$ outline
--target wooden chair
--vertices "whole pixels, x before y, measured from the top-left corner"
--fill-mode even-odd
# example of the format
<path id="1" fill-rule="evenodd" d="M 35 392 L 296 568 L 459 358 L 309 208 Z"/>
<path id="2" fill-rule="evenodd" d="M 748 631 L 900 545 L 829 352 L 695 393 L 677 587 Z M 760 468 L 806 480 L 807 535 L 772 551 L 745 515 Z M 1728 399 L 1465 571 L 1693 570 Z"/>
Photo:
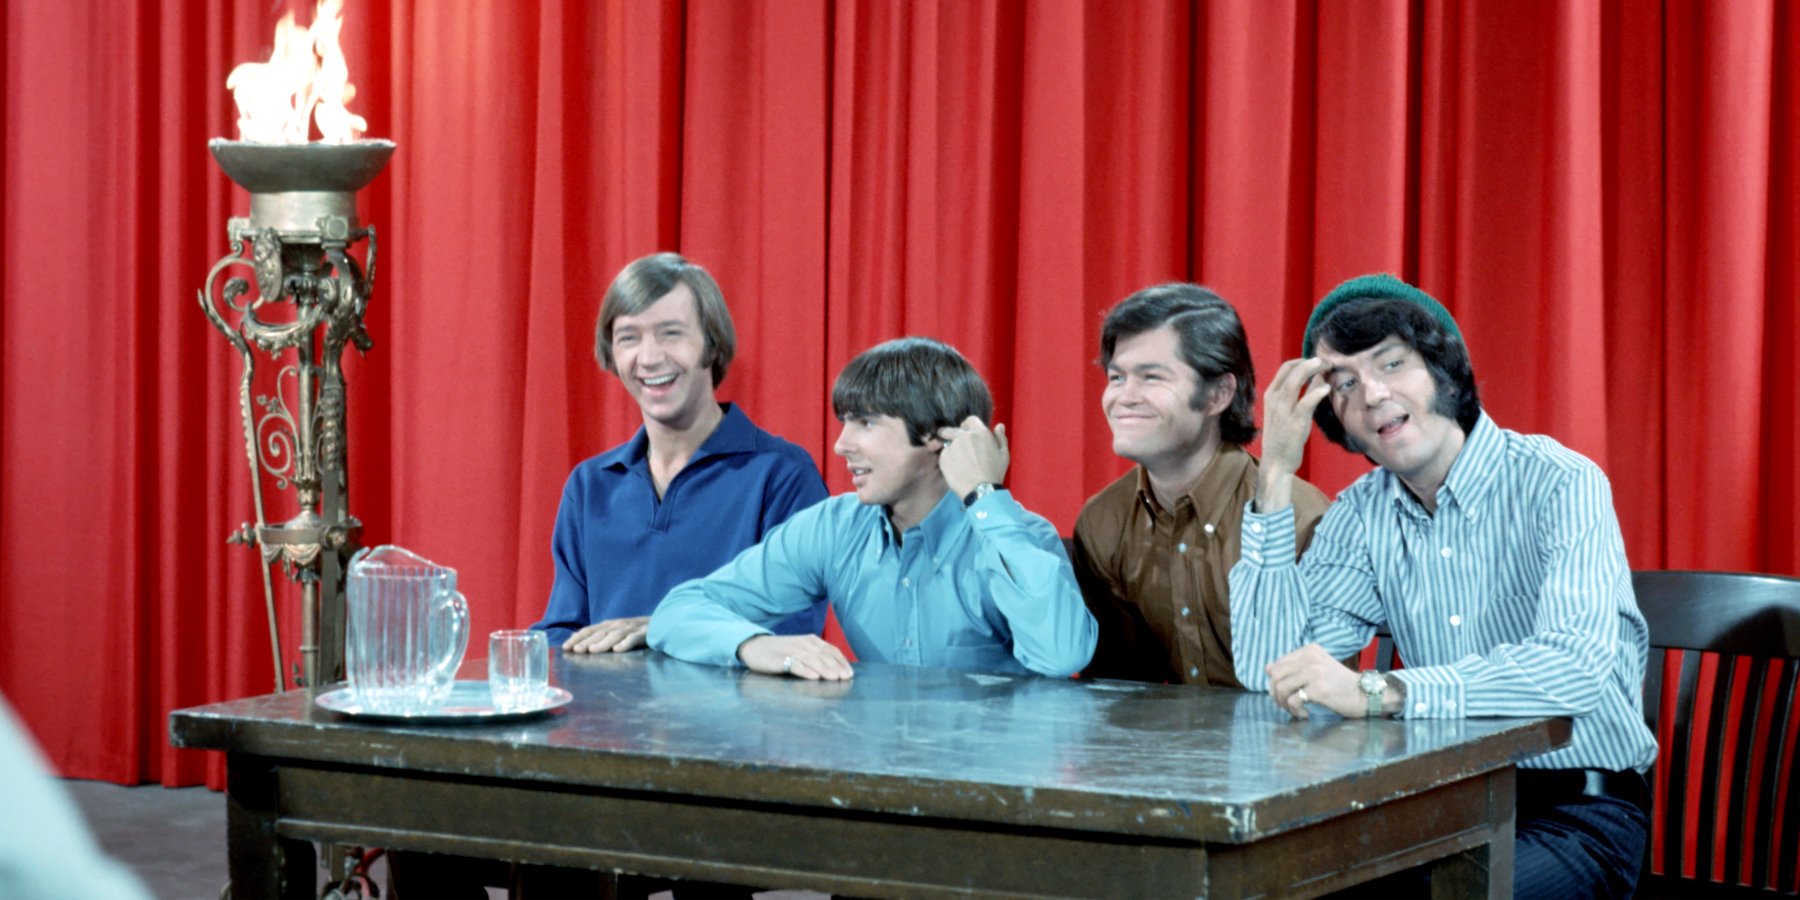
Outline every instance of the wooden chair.
<path id="1" fill-rule="evenodd" d="M 1642 571 L 1633 573 L 1637 601 L 1648 623 L 1651 651 L 1645 685 L 1645 718 L 1658 739 L 1659 755 L 1651 776 L 1653 811 L 1643 896 L 1774 896 L 1800 893 L 1800 652 L 1800 579 L 1724 572 Z"/>

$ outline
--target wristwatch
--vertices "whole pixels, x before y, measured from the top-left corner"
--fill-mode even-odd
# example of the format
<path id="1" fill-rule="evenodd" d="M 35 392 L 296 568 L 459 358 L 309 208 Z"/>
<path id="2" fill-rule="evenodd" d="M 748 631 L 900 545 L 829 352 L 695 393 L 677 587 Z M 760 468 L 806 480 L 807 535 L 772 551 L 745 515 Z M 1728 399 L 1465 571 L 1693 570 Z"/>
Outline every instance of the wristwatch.
<path id="1" fill-rule="evenodd" d="M 1365 694 L 1368 704 L 1368 718 L 1379 718 L 1385 715 L 1383 701 L 1387 686 L 1387 679 L 1381 672 L 1372 669 L 1362 671 L 1358 682 L 1360 690 Z"/>
<path id="2" fill-rule="evenodd" d="M 992 482 L 984 482 L 978 484 L 967 494 L 962 498 L 965 508 L 969 507 L 982 498 L 1000 489 L 1000 485 Z"/>

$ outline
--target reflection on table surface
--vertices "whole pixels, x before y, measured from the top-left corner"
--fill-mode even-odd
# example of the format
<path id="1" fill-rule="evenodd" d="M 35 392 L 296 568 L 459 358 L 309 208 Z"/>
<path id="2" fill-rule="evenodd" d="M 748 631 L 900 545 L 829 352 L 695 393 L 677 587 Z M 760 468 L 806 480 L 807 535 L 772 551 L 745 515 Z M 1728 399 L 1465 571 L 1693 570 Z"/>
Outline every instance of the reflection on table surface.
<path id="1" fill-rule="evenodd" d="M 721 796 L 1013 821 L 1081 821 L 1083 827 L 1130 826 L 1132 831 L 1242 841 L 1319 817 L 1323 806 L 1376 803 L 1388 796 L 1511 764 L 1568 739 L 1565 719 L 1343 720 L 1323 711 L 1302 722 L 1275 708 L 1267 695 L 1193 687 L 984 674 L 860 663 L 852 681 L 827 684 L 689 664 L 652 652 L 567 657 L 553 650 L 552 680 L 574 693 L 574 703 L 541 719 L 500 725 L 398 726 L 354 721 L 314 707 L 305 692 L 272 695 L 177 712 L 173 726 L 179 743 L 274 756 L 319 753 L 344 762 L 485 772 L 640 789 L 701 788 Z M 480 660 L 469 661 L 463 677 L 479 677 Z M 1289 802 L 1301 791 L 1310 795 L 1304 805 Z"/>

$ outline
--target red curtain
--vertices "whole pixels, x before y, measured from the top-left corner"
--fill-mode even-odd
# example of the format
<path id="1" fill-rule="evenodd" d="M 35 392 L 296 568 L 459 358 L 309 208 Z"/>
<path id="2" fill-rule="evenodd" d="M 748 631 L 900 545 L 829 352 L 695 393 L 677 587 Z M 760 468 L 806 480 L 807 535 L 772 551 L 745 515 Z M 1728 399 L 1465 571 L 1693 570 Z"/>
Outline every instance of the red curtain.
<path id="1" fill-rule="evenodd" d="M 361 199 L 382 255 L 367 321 L 376 348 L 350 363 L 351 510 L 367 523 L 365 543 L 398 542 L 460 569 L 478 633 L 536 619 L 550 581 L 548 534 L 567 469 L 632 433 L 636 408 L 591 361 L 592 323 L 606 282 L 630 258 L 676 248 L 711 268 L 727 291 L 742 347 L 722 394 L 816 454 L 834 490 L 846 490 L 826 395 L 836 370 L 860 348 L 908 332 L 957 343 L 987 376 L 1016 443 L 1012 486 L 1066 531 L 1085 497 L 1121 471 L 1097 405 L 1096 332 L 1102 310 L 1137 287 L 1172 278 L 1211 283 L 1241 309 L 1263 378 L 1294 351 L 1312 300 L 1345 276 L 1394 270 L 1443 298 L 1467 332 L 1487 407 L 1505 427 L 1548 433 L 1596 459 L 1611 475 L 1633 565 L 1800 572 L 1800 424 L 1792 362 L 1799 354 L 1800 11 L 1793 3 L 1225 2 L 639 2 L 350 0 L 344 36 L 360 111 L 400 152 Z M 254 553 L 222 539 L 252 514 L 236 401 L 237 359 L 196 308 L 195 295 L 247 201 L 206 154 L 208 138 L 236 135 L 226 72 L 267 54 L 278 7 L 210 0 L 123 4 L 14 0 L 3 7 L 4 220 L 0 220 L 0 686 L 65 774 L 125 782 L 218 783 L 218 762 L 166 746 L 168 710 L 269 690 L 271 657 Z M 1346 485 L 1367 463 L 1315 440 L 1309 474 L 1330 491 Z M 298 594 L 280 582 L 286 654 L 296 660 Z"/>

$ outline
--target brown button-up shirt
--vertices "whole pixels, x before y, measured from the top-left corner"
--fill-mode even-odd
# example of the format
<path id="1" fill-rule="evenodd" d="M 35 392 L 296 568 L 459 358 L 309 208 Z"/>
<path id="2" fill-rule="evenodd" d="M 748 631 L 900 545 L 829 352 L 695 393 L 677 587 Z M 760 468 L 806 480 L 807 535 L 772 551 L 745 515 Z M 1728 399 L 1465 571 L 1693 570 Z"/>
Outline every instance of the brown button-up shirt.
<path id="1" fill-rule="evenodd" d="M 1087 500 L 1076 524 L 1071 558 L 1085 601 L 1099 623 L 1098 647 L 1084 675 L 1155 682 L 1196 683 L 1240 687 L 1233 670 L 1227 573 L 1239 558 L 1243 507 L 1256 495 L 1258 461 L 1238 445 L 1223 444 L 1192 490 L 1167 510 L 1159 505 L 1141 465 Z M 1330 501 L 1316 487 L 1297 479 L 1293 492 L 1298 550 L 1303 551 Z"/>

